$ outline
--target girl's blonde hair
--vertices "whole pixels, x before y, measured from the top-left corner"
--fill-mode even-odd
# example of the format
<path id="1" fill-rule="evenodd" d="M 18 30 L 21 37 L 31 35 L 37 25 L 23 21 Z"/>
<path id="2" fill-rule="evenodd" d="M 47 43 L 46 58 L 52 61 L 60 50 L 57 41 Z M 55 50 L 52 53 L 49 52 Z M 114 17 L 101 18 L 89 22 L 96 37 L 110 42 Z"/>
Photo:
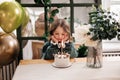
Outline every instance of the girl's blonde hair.
<path id="1" fill-rule="evenodd" d="M 70 39 L 71 39 L 70 26 L 65 19 L 57 19 L 51 24 L 50 31 L 50 36 L 53 35 L 54 32 L 58 26 L 62 27 L 64 31 L 68 34 L 69 38 Z"/>

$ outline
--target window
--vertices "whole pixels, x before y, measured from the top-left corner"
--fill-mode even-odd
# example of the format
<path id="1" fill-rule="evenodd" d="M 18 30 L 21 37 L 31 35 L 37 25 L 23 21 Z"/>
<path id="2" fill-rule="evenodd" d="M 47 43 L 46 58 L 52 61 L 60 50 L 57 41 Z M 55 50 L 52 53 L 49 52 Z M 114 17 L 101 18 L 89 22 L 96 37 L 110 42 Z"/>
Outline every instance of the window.
<path id="1" fill-rule="evenodd" d="M 74 27 L 72 26 L 75 26 L 75 22 L 80 22 L 80 24 L 88 23 L 88 18 L 89 18 L 88 14 L 92 6 L 92 4 L 95 4 L 95 0 L 88 0 L 90 1 L 86 0 L 50 0 L 53 2 L 50 2 L 54 5 L 52 6 L 55 7 L 60 4 L 63 4 L 63 7 L 59 9 L 59 14 L 56 15 L 60 18 L 67 18 L 69 20 L 70 17 L 71 32 L 74 32 Z M 35 26 L 35 22 L 38 18 L 40 15 L 40 14 L 44 12 L 44 6 L 40 6 L 39 4 L 35 4 L 34 0 L 20 0 L 20 2 L 24 8 L 25 7 L 28 8 L 29 12 L 31 16 L 30 18 L 32 19 L 33 30 L 35 34 L 34 36 L 24 36 L 26 37 L 22 36 L 22 37 L 20 36 L 22 40 L 22 41 L 27 40 L 29 40 L 27 44 L 23 49 L 23 52 L 21 51 L 20 55 L 22 52 L 24 56 L 24 54 L 26 55 L 25 59 L 27 59 L 31 58 L 32 51 L 28 53 L 26 53 L 27 50 L 31 50 L 33 49 L 29 49 L 27 48 L 31 48 L 26 46 L 32 46 L 31 45 L 32 41 L 34 40 L 35 41 L 43 39 L 39 37 L 41 37 L 41 35 L 38 33 L 38 35 L 36 32 L 39 32 L 41 33 L 41 31 L 38 31 L 38 27 L 35 32 L 35 29 L 36 28 Z M 44 22 L 42 22 L 41 23 L 38 24 L 42 26 L 42 23 L 43 23 L 43 27 L 44 26 Z M 42 35 L 45 33 L 43 31 L 43 34 Z M 40 28 L 39 30 L 41 30 Z M 37 35 L 36 37 L 36 33 Z"/>
<path id="2" fill-rule="evenodd" d="M 120 49 L 119 44 L 120 46 L 120 42 L 116 37 L 115 39 L 109 40 L 104 40 L 103 43 L 103 52 L 106 52 L 103 54 L 109 54 L 109 53 L 114 55 L 119 54 L 120 54 Z M 115 18 L 119 21 L 120 21 L 120 0 L 102 0 L 102 5 L 104 9 L 107 9 L 117 14 L 119 16 Z"/>

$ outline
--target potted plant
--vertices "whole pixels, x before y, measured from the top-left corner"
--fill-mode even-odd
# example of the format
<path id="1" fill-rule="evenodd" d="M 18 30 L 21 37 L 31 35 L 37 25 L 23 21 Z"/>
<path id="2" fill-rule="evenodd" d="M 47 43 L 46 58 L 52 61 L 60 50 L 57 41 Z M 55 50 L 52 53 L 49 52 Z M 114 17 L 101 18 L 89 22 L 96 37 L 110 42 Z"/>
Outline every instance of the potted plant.
<path id="1" fill-rule="evenodd" d="M 116 38 L 116 37 L 118 34 L 119 28 L 119 24 L 117 20 L 115 18 L 117 15 L 115 13 L 105 10 L 104 10 L 100 7 L 97 8 L 95 7 L 94 6 L 92 12 L 89 13 L 89 23 L 90 23 L 92 27 L 88 30 L 90 30 L 90 32 L 88 32 L 88 36 L 90 33 L 92 36 L 92 38 L 90 39 L 95 40 L 101 40 L 99 41 L 104 40 L 108 40 L 106 39 L 110 40 L 114 38 Z"/>
<path id="2" fill-rule="evenodd" d="M 93 41 L 97 41 L 97 42 L 96 46 L 92 47 L 89 48 L 87 60 L 87 65 L 90 67 L 98 68 L 102 67 L 102 42 L 101 44 L 102 40 L 110 40 L 117 37 L 118 36 L 119 28 L 120 25 L 119 24 L 115 17 L 118 16 L 114 13 L 106 10 L 104 10 L 100 7 L 97 8 L 95 7 L 94 6 L 92 12 L 89 13 L 89 22 L 91 26 L 89 29 L 89 32 L 86 34 L 91 35 L 91 38 L 89 38 Z"/>
<path id="3" fill-rule="evenodd" d="M 88 52 L 88 48 L 89 47 L 85 46 L 85 44 L 82 45 L 81 44 L 77 50 L 78 54 L 78 57 L 86 57 Z"/>

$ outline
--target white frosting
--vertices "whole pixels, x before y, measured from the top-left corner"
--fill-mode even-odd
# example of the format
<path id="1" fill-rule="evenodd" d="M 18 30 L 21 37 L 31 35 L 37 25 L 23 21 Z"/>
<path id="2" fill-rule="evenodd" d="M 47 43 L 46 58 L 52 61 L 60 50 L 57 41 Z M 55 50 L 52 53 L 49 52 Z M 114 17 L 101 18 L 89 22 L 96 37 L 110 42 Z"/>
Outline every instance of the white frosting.
<path id="1" fill-rule="evenodd" d="M 54 64 L 58 67 L 65 67 L 69 65 L 70 63 L 70 55 L 69 54 L 63 55 L 65 54 L 55 54 L 54 59 Z"/>

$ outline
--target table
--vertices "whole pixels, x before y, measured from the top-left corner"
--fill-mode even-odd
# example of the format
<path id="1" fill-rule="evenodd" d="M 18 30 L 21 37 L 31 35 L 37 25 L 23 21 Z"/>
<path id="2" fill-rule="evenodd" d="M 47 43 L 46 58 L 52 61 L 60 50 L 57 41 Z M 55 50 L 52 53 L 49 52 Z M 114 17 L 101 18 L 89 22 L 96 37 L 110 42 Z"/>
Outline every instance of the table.
<path id="1" fill-rule="evenodd" d="M 72 64 L 73 65 L 67 68 L 56 68 L 51 65 L 53 61 L 51 60 L 44 60 L 40 59 L 34 60 L 21 60 L 19 65 L 17 67 L 12 80 L 120 80 L 120 61 L 104 61 L 103 63 L 103 67 L 101 68 L 96 68 L 98 69 L 92 68 L 90 68 L 86 66 L 86 63 L 84 58 L 80 58 L 78 59 L 79 58 L 71 60 Z"/>

